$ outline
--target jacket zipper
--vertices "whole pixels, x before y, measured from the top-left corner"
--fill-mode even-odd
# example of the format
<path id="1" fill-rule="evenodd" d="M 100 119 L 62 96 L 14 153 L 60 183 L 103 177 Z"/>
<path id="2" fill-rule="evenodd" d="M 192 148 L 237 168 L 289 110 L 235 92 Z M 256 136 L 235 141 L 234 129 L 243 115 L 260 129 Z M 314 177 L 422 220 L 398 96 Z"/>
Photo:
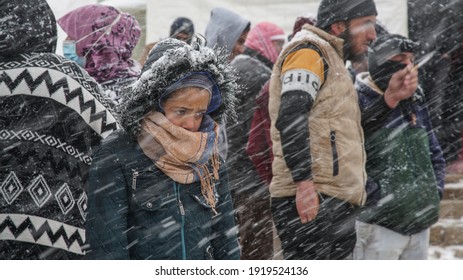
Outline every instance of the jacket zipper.
<path id="1" fill-rule="evenodd" d="M 132 189 L 135 190 L 136 190 L 137 177 L 141 174 L 141 173 L 146 172 L 152 171 L 152 167 L 148 167 L 150 168 L 141 169 L 143 170 L 139 171 L 136 169 L 132 169 Z"/>
<path id="2" fill-rule="evenodd" d="M 336 146 L 336 136 L 335 131 L 331 131 L 330 134 L 330 139 L 332 151 L 333 161 L 333 176 L 337 176 L 339 172 L 338 154 Z"/>
<path id="3" fill-rule="evenodd" d="M 179 187 L 174 181 L 174 190 L 176 195 L 177 201 L 178 204 L 181 217 L 181 235 L 182 259 L 185 260 L 186 260 L 186 251 L 185 232 L 185 212 L 183 204 L 180 198 L 180 194 Z"/>
<path id="4" fill-rule="evenodd" d="M 139 175 L 139 171 L 135 170 L 137 169 L 132 169 L 132 189 L 135 190 L 136 188 L 136 182 L 137 178 Z"/>

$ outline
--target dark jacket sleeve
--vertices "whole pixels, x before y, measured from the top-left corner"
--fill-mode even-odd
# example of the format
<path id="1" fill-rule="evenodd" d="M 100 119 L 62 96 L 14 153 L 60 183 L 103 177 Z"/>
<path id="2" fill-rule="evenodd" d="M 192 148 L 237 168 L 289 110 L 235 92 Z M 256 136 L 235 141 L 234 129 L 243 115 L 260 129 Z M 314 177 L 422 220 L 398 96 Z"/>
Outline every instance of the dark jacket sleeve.
<path id="1" fill-rule="evenodd" d="M 294 182 L 298 182 L 312 179 L 310 144 L 309 125 L 308 117 L 313 101 L 308 93 L 301 91 L 293 91 L 282 94 L 280 108 L 278 118 L 276 122 L 276 127 L 280 133 L 282 147 L 286 164 L 291 172 Z"/>
<path id="2" fill-rule="evenodd" d="M 428 135 L 431 159 L 435 175 L 440 198 L 442 199 L 445 183 L 445 169 L 446 165 L 444 157 L 443 152 L 435 134 L 430 120 L 429 115 L 426 109 L 423 109 L 423 114 L 425 117 L 424 121 Z"/>
<path id="3" fill-rule="evenodd" d="M 287 91 L 282 94 L 278 117 L 275 126 L 280 133 L 282 148 L 286 164 L 290 171 L 294 182 L 298 182 L 312 179 L 312 161 L 310 147 L 309 114 L 314 101 L 312 95 L 307 92 L 303 89 L 294 88 Z M 321 51 L 314 45 L 309 44 L 307 45 L 302 45 L 294 50 L 294 53 L 301 49 L 307 48 L 315 50 L 319 55 L 323 61 L 324 81 L 326 79 L 329 69 Z M 321 83 L 320 88 L 324 85 Z"/>
<path id="4" fill-rule="evenodd" d="M 121 167 L 118 163 L 117 153 L 102 146 L 94 155 L 89 174 L 88 209 L 86 231 L 87 241 L 90 247 L 86 257 L 89 259 L 129 259 L 126 234 L 127 228 L 127 222 L 128 202 L 126 190 L 126 184 Z"/>
<path id="5" fill-rule="evenodd" d="M 213 238 L 211 242 L 214 249 L 214 258 L 220 260 L 240 259 L 240 249 L 237 234 L 237 228 L 235 225 L 234 219 L 235 215 L 231 196 L 228 183 L 228 175 L 226 170 L 224 167 L 220 174 L 220 185 L 218 186 L 219 202 L 218 206 L 216 207 L 218 214 L 213 218 L 212 223 Z"/>

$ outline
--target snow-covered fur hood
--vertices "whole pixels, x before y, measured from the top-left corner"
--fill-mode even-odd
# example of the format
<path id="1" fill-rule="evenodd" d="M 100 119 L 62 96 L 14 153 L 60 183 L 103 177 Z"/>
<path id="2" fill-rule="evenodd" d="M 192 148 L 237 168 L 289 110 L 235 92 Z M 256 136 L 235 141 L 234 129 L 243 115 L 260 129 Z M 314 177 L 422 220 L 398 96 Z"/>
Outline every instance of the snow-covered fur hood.
<path id="1" fill-rule="evenodd" d="M 236 71 L 230 64 L 228 60 L 229 54 L 223 49 L 214 50 L 208 47 L 199 46 L 193 47 L 186 44 L 179 43 L 179 40 L 170 38 L 162 42 L 162 45 L 171 44 L 172 48 L 155 48 L 150 52 L 148 60 L 153 56 L 159 56 L 159 51 L 163 52 L 162 56 L 152 63 L 151 67 L 144 67 L 144 71 L 138 79 L 131 86 L 124 89 L 125 102 L 119 105 L 116 110 L 121 126 L 134 137 L 138 136 L 141 121 L 146 114 L 156 108 L 162 94 L 166 88 L 184 76 L 191 72 L 198 72 L 202 71 L 209 72 L 221 91 L 222 99 L 222 103 L 219 108 L 210 114 L 213 119 L 219 122 L 223 121 L 227 118 L 232 120 L 236 119 L 236 114 L 235 109 L 236 99 L 235 95 L 241 91 L 241 87 L 236 83 L 237 75 Z"/>

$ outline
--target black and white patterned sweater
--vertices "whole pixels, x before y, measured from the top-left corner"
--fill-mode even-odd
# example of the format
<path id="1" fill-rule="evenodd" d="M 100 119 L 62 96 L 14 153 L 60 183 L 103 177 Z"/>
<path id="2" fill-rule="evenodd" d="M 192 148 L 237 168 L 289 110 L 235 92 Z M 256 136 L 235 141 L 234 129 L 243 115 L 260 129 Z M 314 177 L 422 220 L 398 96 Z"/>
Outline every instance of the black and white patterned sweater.
<path id="1" fill-rule="evenodd" d="M 87 202 L 87 190 L 87 179 L 92 152 L 104 138 L 117 128 L 116 120 L 108 109 L 107 103 L 102 96 L 101 86 L 75 63 L 53 54 L 56 41 L 56 31 L 52 31 L 50 40 L 42 36 L 51 29 L 56 29 L 54 18 L 45 0 L 32 0 L 19 4 L 14 1 L 4 1 L 0 3 L 0 18 L 12 17 L 13 23 L 0 22 L 0 259 L 74 259 L 82 257 L 84 251 L 85 237 L 84 227 Z M 27 32 L 19 32 L 14 30 L 25 26 Z M 13 22 L 18 22 L 21 26 L 15 26 Z"/>

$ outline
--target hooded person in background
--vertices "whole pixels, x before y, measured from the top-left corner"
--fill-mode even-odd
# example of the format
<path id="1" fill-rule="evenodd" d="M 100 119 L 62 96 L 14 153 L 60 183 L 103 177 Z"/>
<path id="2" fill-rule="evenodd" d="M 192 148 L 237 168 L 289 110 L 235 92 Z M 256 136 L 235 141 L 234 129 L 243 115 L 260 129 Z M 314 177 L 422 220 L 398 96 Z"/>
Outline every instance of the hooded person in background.
<path id="1" fill-rule="evenodd" d="M 292 32 L 288 37 L 288 41 L 290 41 L 295 35 L 295 34 L 301 30 L 303 25 L 308 24 L 313 26 L 316 22 L 316 16 L 308 15 L 304 15 L 302 16 L 298 16 L 295 21 Z"/>
<path id="2" fill-rule="evenodd" d="M 174 21 L 171 26 L 169 36 L 176 39 L 183 41 L 190 45 L 192 38 L 192 37 L 195 32 L 194 25 L 192 21 L 188 18 L 184 17 L 179 17 L 174 20 Z"/>
<path id="3" fill-rule="evenodd" d="M 45 0 L 10 1 L 0 0 L 0 101 L 0 259 L 82 259 L 86 234 L 84 228 L 87 210 L 88 171 L 92 160 L 91 154 L 104 138 L 117 128 L 116 120 L 107 109 L 101 86 L 75 63 L 55 54 L 57 39 L 57 28 L 55 18 L 50 8 Z"/>
<path id="4" fill-rule="evenodd" d="M 205 30 L 205 37 L 207 41 L 207 46 L 213 48 L 223 48 L 229 55 L 229 61 L 231 61 L 238 55 L 244 53 L 244 45 L 251 25 L 250 21 L 244 18 L 238 14 L 230 10 L 223 8 L 214 8 L 211 12 L 210 19 Z M 220 123 L 219 142 L 219 151 L 224 160 L 227 160 L 228 152 L 228 142 L 226 128 L 226 123 Z"/>
<path id="5" fill-rule="evenodd" d="M 210 19 L 205 30 L 205 37 L 207 41 L 207 46 L 213 48 L 225 48 L 229 55 L 229 60 L 232 61 L 234 57 L 244 52 L 244 45 L 251 25 L 250 21 L 244 18 L 238 14 L 230 10 L 223 8 L 214 8 L 211 12 Z"/>
<path id="6" fill-rule="evenodd" d="M 396 107 L 384 112 L 388 119 L 381 125 L 376 125 L 374 120 L 369 121 L 373 129 L 365 129 L 365 146 L 367 154 L 366 168 L 368 176 L 367 186 L 367 207 L 359 215 L 356 224 L 357 242 L 354 254 L 354 259 L 407 259 L 411 260 L 427 259 L 430 235 L 429 227 L 439 219 L 439 197 L 442 197 L 444 186 L 445 162 L 441 148 L 433 131 L 423 93 L 420 87 L 415 87 L 414 96 L 402 99 Z M 414 65 L 414 54 L 418 45 L 414 42 L 398 34 L 386 34 L 376 40 L 372 45 L 368 55 L 369 72 L 358 74 L 355 86 L 358 90 L 360 109 L 365 112 L 377 99 L 382 99 L 393 73 Z"/>
<path id="7" fill-rule="evenodd" d="M 234 95 L 238 88 L 235 79 L 235 74 L 228 61 L 228 53 L 218 52 L 204 46 L 190 46 L 178 40 L 169 38 L 158 43 L 151 52 L 141 76 L 132 86 L 125 89 L 128 100 L 116 107 L 123 129 L 112 133 L 95 153 L 89 177 L 90 185 L 94 191 L 89 192 L 87 236 L 89 245 L 88 258 L 93 259 L 239 259 L 240 251 L 235 228 L 233 207 L 228 185 L 227 167 L 218 154 L 218 125 L 215 121 L 234 114 L 235 99 Z"/>
<path id="8" fill-rule="evenodd" d="M 68 37 L 63 43 L 63 53 L 65 57 L 75 61 L 89 73 L 95 80 L 101 84 L 113 106 L 123 102 L 124 98 L 121 94 L 121 89 L 135 81 L 140 73 L 141 68 L 139 63 L 135 60 L 131 58 L 132 52 L 139 40 L 141 33 L 141 29 L 137 21 L 132 15 L 119 11 L 116 7 L 96 4 L 76 8 L 59 19 L 58 23 L 63 30 L 67 33 Z"/>
<path id="9" fill-rule="evenodd" d="M 371 42 L 376 39 L 375 25 L 377 12 L 373 0 L 322 0 L 318 9 L 316 27 L 306 24 L 284 48 L 274 66 L 270 86 L 269 111 L 271 122 L 271 133 L 274 158 L 272 166 L 273 175 L 270 190 L 272 198 L 272 213 L 282 244 L 284 259 L 344 259 L 350 257 L 355 245 L 355 214 L 358 207 L 364 204 L 366 199 L 365 184 L 366 179 L 363 137 L 357 94 L 350 75 L 345 65 L 345 61 L 366 53 Z M 413 94 L 418 74 L 409 67 L 394 74 L 384 97 L 373 107 L 395 107 L 399 97 Z"/>
<path id="10" fill-rule="evenodd" d="M 244 53 L 235 57 L 231 64 L 238 70 L 239 76 L 238 83 L 243 86 L 244 90 L 240 95 L 235 95 L 238 99 L 237 113 L 239 121 L 227 125 L 228 147 L 228 156 L 227 163 L 229 167 L 231 188 L 240 230 L 240 241 L 242 248 L 242 259 L 272 259 L 273 255 L 273 232 L 268 189 L 260 179 L 246 151 L 246 147 L 251 126 L 252 119 L 255 107 L 255 99 L 262 87 L 270 78 L 272 68 L 285 41 L 285 34 L 282 28 L 270 22 L 262 22 L 255 25 L 250 31 L 245 42 Z"/>
<path id="11" fill-rule="evenodd" d="M 189 18 L 183 17 L 177 17 L 173 22 L 170 27 L 169 34 L 170 38 L 172 38 L 188 43 L 186 44 L 190 44 L 195 36 L 195 31 L 193 22 Z M 153 48 L 158 42 L 152 42 L 145 45 L 144 50 L 139 61 L 142 66 L 148 57 L 150 52 Z"/>

